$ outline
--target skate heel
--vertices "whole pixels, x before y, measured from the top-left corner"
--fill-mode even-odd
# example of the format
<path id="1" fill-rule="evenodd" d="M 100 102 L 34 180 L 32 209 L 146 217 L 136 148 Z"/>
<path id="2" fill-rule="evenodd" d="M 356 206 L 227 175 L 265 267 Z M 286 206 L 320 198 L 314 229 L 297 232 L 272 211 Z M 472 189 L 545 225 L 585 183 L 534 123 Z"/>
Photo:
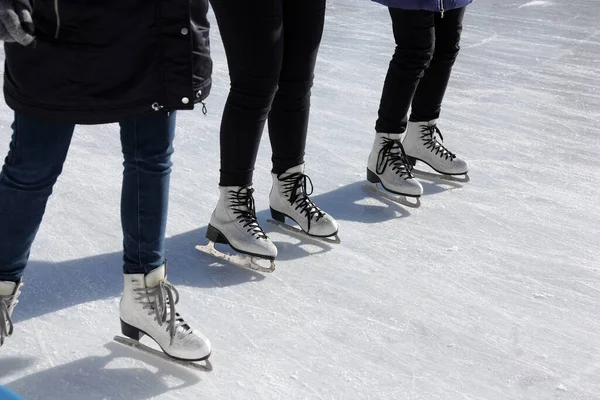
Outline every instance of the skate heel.
<path id="1" fill-rule="evenodd" d="M 381 182 L 380 178 L 373 172 L 369 169 L 367 167 L 367 180 L 372 183 L 376 184 Z"/>
<path id="2" fill-rule="evenodd" d="M 144 335 L 145 334 L 138 329 L 128 324 L 122 320 L 121 321 L 121 328 L 122 334 L 134 340 L 139 341 Z"/>
<path id="3" fill-rule="evenodd" d="M 207 229 L 206 236 L 209 240 L 215 243 L 229 244 L 229 243 L 225 236 L 218 230 L 211 225 L 209 224 Z"/>
<path id="4" fill-rule="evenodd" d="M 272 208 L 270 208 L 272 218 L 276 221 L 280 222 L 281 223 L 285 223 L 285 221 L 286 215 Z"/>

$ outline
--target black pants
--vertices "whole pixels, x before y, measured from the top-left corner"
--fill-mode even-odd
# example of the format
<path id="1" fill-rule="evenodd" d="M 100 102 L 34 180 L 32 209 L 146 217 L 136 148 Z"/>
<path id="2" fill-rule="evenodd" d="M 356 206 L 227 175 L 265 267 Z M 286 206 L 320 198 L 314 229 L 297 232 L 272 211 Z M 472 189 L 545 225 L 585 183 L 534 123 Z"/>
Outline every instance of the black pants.
<path id="1" fill-rule="evenodd" d="M 446 11 L 443 18 L 440 13 L 425 11 L 405 10 L 390 8 L 396 47 L 385 81 L 375 131 L 385 133 L 403 133 L 406 129 L 408 111 L 412 104 L 410 121 L 416 122 L 433 120 L 439 117 L 443 99 L 451 73 L 452 68 L 460 49 L 459 45 L 465 8 Z"/>
<path id="2" fill-rule="evenodd" d="M 210 0 L 216 16 L 227 57 L 231 82 L 230 92 L 224 109 L 220 135 L 221 147 L 221 186 L 244 186 L 252 183 L 252 176 L 262 133 L 267 118 L 272 151 L 273 172 L 281 173 L 294 166 L 303 163 L 309 116 L 311 90 L 316 59 L 323 32 L 325 9 L 325 0 Z"/>

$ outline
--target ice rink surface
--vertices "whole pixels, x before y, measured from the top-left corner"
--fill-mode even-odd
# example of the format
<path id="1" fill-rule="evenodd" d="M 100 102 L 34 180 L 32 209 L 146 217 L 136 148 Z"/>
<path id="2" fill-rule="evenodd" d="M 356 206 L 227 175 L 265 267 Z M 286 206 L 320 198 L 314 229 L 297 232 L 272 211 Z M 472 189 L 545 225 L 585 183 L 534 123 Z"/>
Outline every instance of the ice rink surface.
<path id="1" fill-rule="evenodd" d="M 270 183 L 270 148 L 265 131 L 254 180 L 259 219 L 280 250 L 277 272 L 267 276 L 219 264 L 193 248 L 204 240 L 207 223 L 218 196 L 218 127 L 229 84 L 224 54 L 216 26 L 213 32 L 214 84 L 207 118 L 199 111 L 179 113 L 168 232 L 169 278 L 181 291 L 180 313 L 212 339 L 214 372 L 200 374 L 142 355 L 110 341 L 119 332 L 118 301 L 122 287 L 119 213 L 121 158 L 117 125 L 81 126 L 77 130 L 63 176 L 59 180 L 34 247 L 20 303 L 15 312 L 15 334 L 0 351 L 0 382 L 30 400 L 253 399 L 516 399 L 600 399 L 600 25 L 600 3 L 596 0 L 555 1 L 476 0 L 467 12 L 462 47 L 439 124 L 448 147 L 470 161 L 470 183 L 423 180 L 425 192 L 420 209 L 409 209 L 368 195 L 361 189 L 385 72 L 394 47 L 388 10 L 367 0 L 329 0 L 324 38 L 317 67 L 307 155 L 307 171 L 315 185 L 315 201 L 340 221 L 341 246 L 300 240 L 266 224 Z M 12 113 L 3 103 L 0 109 L 0 155 L 8 151 Z"/>

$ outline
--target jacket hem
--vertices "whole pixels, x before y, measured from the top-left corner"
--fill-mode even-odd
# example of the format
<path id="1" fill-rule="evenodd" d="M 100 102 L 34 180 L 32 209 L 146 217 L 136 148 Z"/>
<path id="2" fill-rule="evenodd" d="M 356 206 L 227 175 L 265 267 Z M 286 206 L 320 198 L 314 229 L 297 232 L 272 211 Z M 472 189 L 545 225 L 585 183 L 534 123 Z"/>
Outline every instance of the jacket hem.
<path id="1" fill-rule="evenodd" d="M 160 112 L 152 110 L 150 105 L 146 102 L 142 104 L 121 105 L 112 109 L 100 108 L 76 108 L 56 107 L 24 101 L 5 88 L 4 93 L 6 103 L 10 108 L 16 112 L 42 119 L 58 122 L 89 125 L 115 123 L 130 118 L 149 113 Z M 192 109 L 194 105 L 190 105 L 187 109 Z"/>

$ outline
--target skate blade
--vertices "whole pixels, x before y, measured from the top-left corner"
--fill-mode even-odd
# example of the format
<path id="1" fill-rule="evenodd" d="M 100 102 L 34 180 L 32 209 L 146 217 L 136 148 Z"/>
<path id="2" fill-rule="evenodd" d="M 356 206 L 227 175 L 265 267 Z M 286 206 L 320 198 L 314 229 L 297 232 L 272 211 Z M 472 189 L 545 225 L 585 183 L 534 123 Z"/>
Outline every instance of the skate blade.
<path id="1" fill-rule="evenodd" d="M 114 341 L 120 344 L 158 358 L 171 363 L 184 367 L 199 371 L 207 372 L 211 372 L 213 369 L 212 365 L 208 359 L 203 360 L 204 364 L 200 364 L 199 362 L 182 360 L 172 357 L 161 351 L 152 348 L 132 339 L 120 336 L 115 336 Z"/>
<path id="2" fill-rule="evenodd" d="M 196 245 L 197 250 L 210 255 L 228 263 L 236 266 L 254 271 L 265 273 L 272 273 L 275 269 L 275 261 L 254 256 L 244 255 L 231 255 L 223 253 L 215 248 L 215 243 L 211 241 L 206 245 Z M 267 266 L 261 265 L 260 261 L 263 263 L 268 261 L 271 265 Z"/>
<path id="3" fill-rule="evenodd" d="M 271 224 L 281 228 L 286 231 L 302 238 L 313 240 L 320 242 L 324 242 L 330 244 L 340 244 L 341 240 L 338 234 L 331 236 L 327 237 L 323 237 L 313 236 L 308 234 L 300 228 L 292 226 L 288 224 L 277 221 L 272 219 L 268 219 L 267 222 Z"/>
<path id="4" fill-rule="evenodd" d="M 370 194 L 380 196 L 390 201 L 403 206 L 411 208 L 419 208 L 421 204 L 420 198 L 416 197 L 412 197 L 393 193 L 389 192 L 384 189 L 380 189 L 378 185 L 371 183 L 367 183 L 362 185 L 363 190 Z"/>
<path id="5" fill-rule="evenodd" d="M 465 183 L 470 182 L 470 178 L 468 174 L 456 175 L 450 175 L 434 172 L 430 172 L 418 169 L 414 169 L 411 171 L 416 177 L 425 179 L 436 180 L 442 180 L 450 182 Z"/>

